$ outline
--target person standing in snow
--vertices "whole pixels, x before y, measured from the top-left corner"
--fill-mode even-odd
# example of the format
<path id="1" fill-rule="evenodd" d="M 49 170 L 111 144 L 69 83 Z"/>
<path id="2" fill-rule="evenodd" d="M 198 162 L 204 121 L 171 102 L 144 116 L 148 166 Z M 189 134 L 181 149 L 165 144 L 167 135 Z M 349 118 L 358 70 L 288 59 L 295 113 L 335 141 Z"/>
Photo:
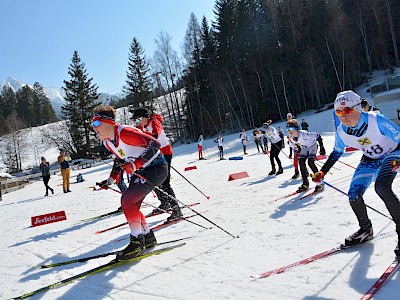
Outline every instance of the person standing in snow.
<path id="1" fill-rule="evenodd" d="M 260 147 L 262 154 L 264 151 L 263 146 L 261 141 L 262 135 L 261 131 L 257 128 L 259 127 L 255 127 L 253 131 L 253 135 L 254 141 L 256 145 L 259 154 L 260 152 Z"/>
<path id="2" fill-rule="evenodd" d="M 302 130 L 308 131 L 309 125 L 305 120 L 306 119 L 302 118 L 301 127 Z"/>
<path id="3" fill-rule="evenodd" d="M 281 150 L 282 144 L 282 139 L 278 132 L 274 127 L 270 126 L 270 122 L 267 122 L 263 124 L 263 128 L 264 128 L 266 133 L 265 133 L 270 140 L 271 142 L 270 160 L 272 169 L 270 173 L 267 175 L 274 175 L 274 174 L 278 175 L 283 173 L 283 169 L 279 158 L 279 154 Z M 275 161 L 277 162 L 278 166 L 278 171 L 276 171 L 275 165 Z"/>
<path id="4" fill-rule="evenodd" d="M 289 158 L 292 159 L 293 152 L 293 148 L 291 147 L 289 147 Z M 287 121 L 291 121 L 289 120 L 293 119 L 293 115 L 289 112 L 287 115 Z M 289 140 L 289 136 L 288 135 L 288 141 Z M 289 145 L 289 141 L 288 142 Z"/>
<path id="5" fill-rule="evenodd" d="M 224 160 L 225 159 L 224 156 L 224 150 L 223 143 L 224 139 L 220 136 L 222 135 L 218 135 L 218 138 L 213 140 L 215 141 L 213 142 L 217 143 L 219 152 L 219 158 L 220 160 Z"/>
<path id="6" fill-rule="evenodd" d="M 293 142 L 299 148 L 295 150 L 298 152 L 298 161 L 300 166 L 300 170 L 303 181 L 302 185 L 298 188 L 297 192 L 301 192 L 306 191 L 309 187 L 308 174 L 306 165 L 306 161 L 308 161 L 308 165 L 314 173 L 318 171 L 318 169 L 315 164 L 315 158 L 317 151 L 317 141 L 319 144 L 321 153 L 325 153 L 325 151 L 321 136 L 315 132 L 309 132 L 305 130 L 298 130 L 299 125 L 296 119 L 291 119 L 286 124 L 288 132 Z M 323 182 L 317 184 L 315 188 L 315 192 L 323 190 Z"/>
<path id="7" fill-rule="evenodd" d="M 198 139 L 198 150 L 199 160 L 204 160 L 203 153 L 203 148 L 202 144 L 204 140 L 203 135 L 200 135 Z"/>
<path id="8" fill-rule="evenodd" d="M 242 130 L 239 137 L 241 140 L 244 155 L 247 155 L 246 149 L 247 145 L 248 139 L 247 135 L 244 129 L 242 129 Z"/>
<path id="9" fill-rule="evenodd" d="M 143 199 L 157 186 L 161 185 L 168 176 L 168 166 L 166 161 L 160 150 L 161 145 L 155 138 L 134 127 L 122 125 L 115 123 L 115 109 L 111 106 L 107 106 L 99 105 L 93 109 L 92 126 L 98 137 L 109 151 L 115 155 L 115 159 L 124 171 L 132 176 L 128 189 L 121 195 L 121 206 L 130 228 L 130 241 L 127 247 L 116 254 L 116 260 L 124 260 L 139 256 L 143 253 L 144 249 L 154 247 L 157 243 L 153 231 L 149 230 L 145 217 L 140 210 Z M 108 179 L 104 180 L 99 184 L 102 188 L 107 189 L 109 185 L 113 184 L 119 172 L 113 167 Z"/>
<path id="10" fill-rule="evenodd" d="M 400 259 L 400 204 L 399 199 L 392 190 L 392 184 L 400 168 L 400 144 L 400 127 L 388 119 L 384 115 L 362 112 L 361 105 L 361 97 L 353 91 L 349 90 L 338 93 L 334 103 L 335 112 L 341 122 L 336 131 L 334 150 L 320 170 L 313 175 L 313 180 L 318 182 L 322 181 L 325 175 L 344 152 L 346 146 L 357 148 L 363 152 L 361 160 L 353 176 L 348 193 L 350 205 L 357 218 L 360 228 L 345 239 L 345 245 L 351 246 L 365 242 L 373 238 L 373 230 L 372 223 L 368 216 L 363 196 L 370 184 L 375 180 L 375 191 L 385 204 L 396 225 L 396 229 L 398 236 L 398 242 L 394 251 L 397 258 Z"/>
<path id="11" fill-rule="evenodd" d="M 48 196 L 48 191 L 50 190 L 52 194 L 54 194 L 54 190 L 48 185 L 50 178 L 50 166 L 49 164 L 44 157 L 41 157 L 41 163 L 39 167 L 40 171 L 41 169 L 42 177 L 43 181 L 46 188 L 46 191 L 45 196 Z"/>
<path id="12" fill-rule="evenodd" d="M 178 203 L 175 199 L 175 194 L 170 183 L 170 174 L 173 152 L 171 145 L 169 143 L 162 124 L 163 120 L 161 114 L 151 114 L 147 108 L 143 107 L 138 107 L 132 113 L 132 118 L 137 125 L 139 129 L 157 139 L 161 145 L 160 151 L 163 154 L 168 165 L 168 175 L 164 182 L 159 187 L 162 191 L 156 189 L 155 192 L 161 203 L 159 207 L 153 210 L 153 213 L 157 213 L 172 209 L 171 215 L 167 219 L 168 222 L 182 217 L 182 213 Z"/>
<path id="13" fill-rule="evenodd" d="M 59 155 L 57 160 L 59 165 L 60 165 L 61 173 L 63 181 L 63 191 L 64 193 L 71 192 L 70 187 L 70 171 L 68 159 L 69 160 L 71 159 L 65 155 L 65 152 L 62 148 L 60 151 L 60 155 Z"/>

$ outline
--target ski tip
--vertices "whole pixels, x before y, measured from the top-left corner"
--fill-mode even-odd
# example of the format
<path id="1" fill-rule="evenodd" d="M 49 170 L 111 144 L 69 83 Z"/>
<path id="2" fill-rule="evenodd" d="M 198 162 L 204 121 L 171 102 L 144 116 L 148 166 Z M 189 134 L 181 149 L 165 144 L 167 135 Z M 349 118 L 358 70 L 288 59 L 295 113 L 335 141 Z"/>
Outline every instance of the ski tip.
<path id="1" fill-rule="evenodd" d="M 254 279 L 258 279 L 262 277 L 259 275 L 251 275 L 250 277 Z"/>
<path id="2" fill-rule="evenodd" d="M 96 231 L 95 234 L 100 234 L 102 232 L 100 231 Z"/>

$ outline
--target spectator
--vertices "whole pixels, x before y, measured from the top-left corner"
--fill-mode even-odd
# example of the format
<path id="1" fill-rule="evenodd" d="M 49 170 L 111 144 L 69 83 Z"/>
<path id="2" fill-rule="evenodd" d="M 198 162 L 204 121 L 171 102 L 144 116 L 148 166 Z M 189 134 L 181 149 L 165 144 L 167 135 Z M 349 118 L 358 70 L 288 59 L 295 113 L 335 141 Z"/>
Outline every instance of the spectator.
<path id="1" fill-rule="evenodd" d="M 62 148 L 60 151 L 60 155 L 58 156 L 58 160 L 57 160 L 60 166 L 63 182 L 63 191 L 64 193 L 71 192 L 70 189 L 70 170 L 68 160 L 70 160 L 70 157 L 65 155 L 65 152 Z"/>
<path id="2" fill-rule="evenodd" d="M 50 179 L 50 166 L 49 164 L 44 157 L 41 157 L 41 163 L 39 167 L 42 173 L 42 176 L 44 184 L 46 188 L 46 191 L 45 196 L 48 196 L 48 191 L 50 190 L 54 195 L 54 190 L 50 187 L 49 187 L 48 183 Z"/>
<path id="3" fill-rule="evenodd" d="M 79 183 L 84 181 L 83 177 L 81 173 L 79 173 L 76 178 L 76 183 Z"/>
<path id="4" fill-rule="evenodd" d="M 308 131 L 309 125 L 305 120 L 306 119 L 302 118 L 301 127 L 302 130 L 304 130 Z"/>

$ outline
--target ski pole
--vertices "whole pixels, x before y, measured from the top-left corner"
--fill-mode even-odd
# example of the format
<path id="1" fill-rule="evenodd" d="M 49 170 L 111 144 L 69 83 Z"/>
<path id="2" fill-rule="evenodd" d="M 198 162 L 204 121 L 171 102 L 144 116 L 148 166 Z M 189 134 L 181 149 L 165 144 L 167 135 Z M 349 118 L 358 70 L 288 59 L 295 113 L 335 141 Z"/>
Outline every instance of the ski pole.
<path id="1" fill-rule="evenodd" d="M 184 176 L 177 170 L 171 165 L 171 168 L 176 172 L 190 184 L 197 190 L 205 197 L 209 200 L 210 198 L 210 196 L 207 196 L 199 189 Z"/>
<path id="2" fill-rule="evenodd" d="M 223 231 L 234 238 L 239 238 L 239 236 L 235 236 L 230 233 L 212 221 L 206 217 L 202 214 L 198 212 L 190 207 L 186 207 L 207 221 Z M 186 204 L 182 202 L 182 201 L 170 195 L 163 190 L 156 186 L 153 187 L 156 189 L 171 199 L 172 199 L 184 205 Z M 136 176 L 142 179 L 147 183 L 147 179 L 141 175 L 134 173 Z"/>
<path id="3" fill-rule="evenodd" d="M 383 213 L 372 207 L 366 204 L 365 203 L 366 207 L 367 207 L 372 210 L 391 220 L 393 221 L 394 220 Z M 325 181 L 324 182 L 325 184 L 339 192 L 347 196 L 348 196 L 348 194 L 332 185 Z"/>
<path id="4" fill-rule="evenodd" d="M 203 228 L 206 229 L 211 229 L 206 227 L 205 227 L 198 223 L 182 218 L 186 221 L 193 224 Z M 113 188 L 108 186 L 108 190 L 109 189 L 113 191 L 118 193 L 123 194 L 123 193 Z M 156 208 L 157 208 L 157 207 L 149 203 L 145 202 L 142 203 L 144 204 L 151 207 Z M 128 222 L 121 224 L 116 227 L 111 228 L 113 229 L 122 226 L 126 224 Z M 164 212 L 164 213 L 168 213 L 168 211 L 160 208 L 158 208 L 160 210 Z M 181 202 L 184 206 L 183 208 L 188 208 L 190 207 Z M 101 188 L 99 189 L 94 189 L 97 191 L 105 188 Z"/>
<path id="5" fill-rule="evenodd" d="M 345 165 L 354 169 L 356 169 L 356 167 L 350 165 L 340 160 L 338 160 L 339 162 Z"/>

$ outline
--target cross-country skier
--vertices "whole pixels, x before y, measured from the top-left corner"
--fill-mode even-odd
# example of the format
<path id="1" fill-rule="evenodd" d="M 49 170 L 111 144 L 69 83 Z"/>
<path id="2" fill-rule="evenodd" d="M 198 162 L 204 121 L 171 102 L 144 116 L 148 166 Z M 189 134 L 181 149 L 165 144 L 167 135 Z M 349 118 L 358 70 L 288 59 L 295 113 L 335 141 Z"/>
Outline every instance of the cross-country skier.
<path id="1" fill-rule="evenodd" d="M 244 155 L 245 155 L 249 154 L 246 152 L 247 142 L 248 144 L 248 138 L 246 133 L 244 129 L 242 129 L 242 130 L 239 137 L 241 140 Z"/>
<path id="2" fill-rule="evenodd" d="M 302 185 L 298 188 L 297 192 L 303 192 L 309 188 L 308 174 L 306 165 L 306 161 L 308 161 L 308 165 L 314 173 L 318 171 L 318 169 L 315 164 L 315 158 L 317 151 L 317 141 L 320 146 L 321 152 L 325 153 L 325 151 L 322 140 L 320 134 L 313 132 L 309 132 L 305 130 L 299 130 L 299 125 L 297 119 L 292 119 L 287 122 L 287 130 L 295 145 L 299 147 L 295 150 L 297 150 L 300 169 L 301 174 L 303 181 Z M 323 190 L 323 182 L 319 182 L 315 188 L 315 192 Z"/>
<path id="3" fill-rule="evenodd" d="M 219 158 L 220 160 L 224 160 L 225 159 L 224 156 L 224 150 L 223 143 L 224 139 L 220 136 L 222 135 L 218 135 L 218 138 L 213 140 L 215 141 L 213 142 L 217 143 L 219 152 Z"/>
<path id="4" fill-rule="evenodd" d="M 372 239 L 373 235 L 373 230 L 371 220 L 369 219 L 363 197 L 366 190 L 375 179 L 375 191 L 384 202 L 396 225 L 396 229 L 399 240 L 395 249 L 396 256 L 400 259 L 400 204 L 399 199 L 394 193 L 392 189 L 392 183 L 397 173 L 395 171 L 396 167 L 394 162 L 399 160 L 400 156 L 400 127 L 395 124 L 384 116 L 380 114 L 361 112 L 361 99 L 359 95 L 350 90 L 338 93 L 334 105 L 336 114 L 339 118 L 341 123 L 337 128 L 334 149 L 320 171 L 316 172 L 313 177 L 315 181 L 321 181 L 329 170 L 342 155 L 347 145 L 361 150 L 363 153 L 361 160 L 353 176 L 348 193 L 350 204 L 358 220 L 360 229 L 345 239 L 345 244 L 349 246 L 362 243 Z"/>
<path id="5" fill-rule="evenodd" d="M 114 154 L 116 159 L 123 170 L 132 176 L 128 189 L 122 194 L 121 201 L 122 208 L 130 228 L 130 243 L 126 248 L 118 252 L 116 256 L 117 260 L 124 260 L 141 255 L 145 248 L 154 247 L 157 243 L 156 239 L 153 232 L 149 230 L 146 220 L 140 209 L 141 204 L 146 195 L 152 191 L 155 186 L 159 186 L 168 177 L 168 168 L 167 163 L 160 150 L 160 143 L 153 137 L 136 128 L 115 123 L 115 109 L 111 106 L 105 106 L 101 105 L 94 108 L 92 122 L 92 126 L 98 137 L 109 151 Z M 113 168 L 108 179 L 102 181 L 100 186 L 106 188 L 114 182 L 118 172 Z"/>
<path id="6" fill-rule="evenodd" d="M 283 173 L 283 169 L 279 157 L 278 157 L 282 147 L 282 139 L 279 133 L 274 127 L 269 125 L 271 123 L 266 121 L 263 125 L 264 130 L 265 128 L 265 133 L 270 140 L 271 142 L 270 160 L 272 168 L 271 172 L 267 175 L 274 175 L 274 174 L 278 175 Z M 277 162 L 278 166 L 278 171 L 276 171 L 275 165 L 275 161 Z"/>
<path id="7" fill-rule="evenodd" d="M 138 126 L 139 129 L 157 139 L 161 145 L 160 151 L 162 152 L 168 165 L 168 175 L 164 182 L 160 186 L 161 191 L 156 188 L 155 192 L 161 203 L 159 207 L 152 211 L 155 213 L 162 212 L 166 210 L 172 209 L 172 213 L 167 219 L 168 222 L 182 217 L 182 213 L 178 203 L 175 199 L 175 194 L 170 183 L 170 171 L 173 153 L 172 147 L 169 143 L 162 124 L 163 120 L 162 116 L 159 114 L 151 114 L 148 108 L 142 107 L 134 109 L 132 118 Z M 163 191 L 169 195 L 164 194 Z"/>
<path id="8" fill-rule="evenodd" d="M 204 141 L 203 135 L 200 135 L 198 139 L 198 150 L 199 160 L 204 160 L 203 153 L 203 145 L 202 145 Z"/>
<path id="9" fill-rule="evenodd" d="M 262 140 L 262 134 L 258 127 L 255 127 L 253 131 L 253 135 L 254 141 L 256 145 L 259 154 L 260 152 L 260 147 L 261 149 L 261 153 L 264 153 L 265 151 L 263 147 Z"/>
<path id="10" fill-rule="evenodd" d="M 361 98 L 361 106 L 362 110 L 366 112 L 381 113 L 379 109 L 374 106 L 370 105 L 369 104 L 367 99 L 363 98 Z"/>

